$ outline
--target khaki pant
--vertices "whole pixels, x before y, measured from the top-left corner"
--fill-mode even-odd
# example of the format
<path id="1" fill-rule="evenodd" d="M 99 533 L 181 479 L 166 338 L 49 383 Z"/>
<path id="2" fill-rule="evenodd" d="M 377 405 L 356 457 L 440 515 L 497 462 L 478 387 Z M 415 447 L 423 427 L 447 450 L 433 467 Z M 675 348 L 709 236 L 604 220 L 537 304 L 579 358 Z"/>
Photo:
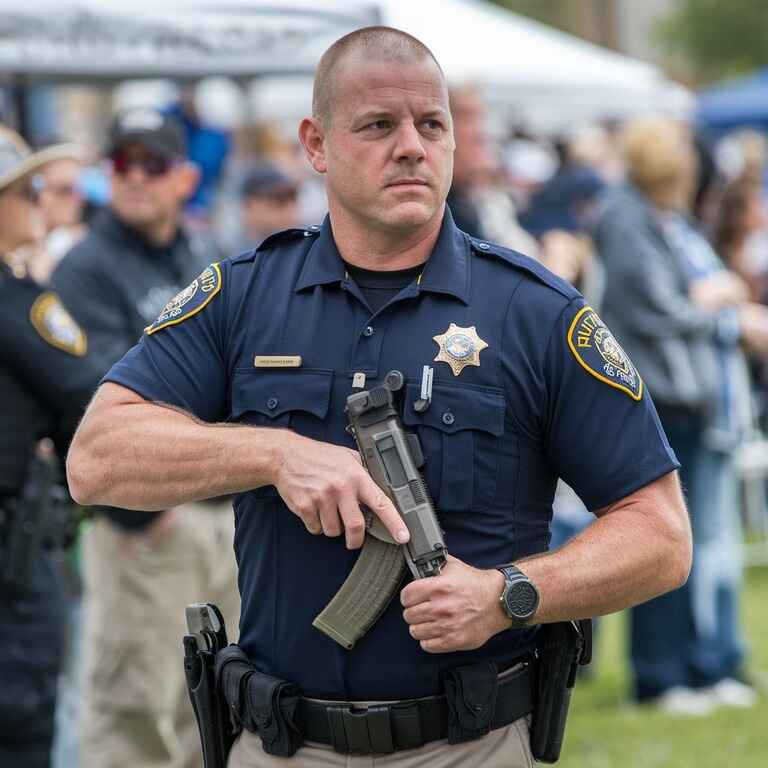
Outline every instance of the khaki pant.
<path id="1" fill-rule="evenodd" d="M 85 537 L 85 701 L 83 709 L 83 768 L 203 768 L 199 737 L 184 678 L 182 638 L 186 633 L 185 606 L 194 602 L 212 602 L 222 608 L 230 641 L 237 641 L 239 609 L 233 541 L 233 515 L 230 503 L 192 504 L 181 506 L 171 528 L 154 542 L 144 533 L 126 533 L 99 516 Z"/>
<path id="2" fill-rule="evenodd" d="M 228 768 L 422 768 L 426 766 L 438 768 L 532 768 L 533 764 L 530 747 L 528 718 L 522 718 L 507 726 L 493 731 L 480 739 L 452 746 L 445 740 L 434 741 L 416 749 L 402 751 L 387 755 L 345 755 L 335 752 L 331 747 L 310 742 L 306 744 L 290 759 L 270 756 L 263 751 L 260 737 L 244 730 L 233 747 L 228 762 Z"/>

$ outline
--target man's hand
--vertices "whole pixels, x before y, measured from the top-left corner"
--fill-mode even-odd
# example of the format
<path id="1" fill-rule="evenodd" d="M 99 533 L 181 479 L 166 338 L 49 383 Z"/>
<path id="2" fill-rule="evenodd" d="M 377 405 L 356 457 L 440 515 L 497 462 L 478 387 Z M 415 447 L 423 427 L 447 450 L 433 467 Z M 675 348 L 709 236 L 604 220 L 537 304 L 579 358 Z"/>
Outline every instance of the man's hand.
<path id="1" fill-rule="evenodd" d="M 449 555 L 447 563 L 440 576 L 414 580 L 401 591 L 401 602 L 405 609 L 403 615 L 410 628 L 411 635 L 420 642 L 422 649 L 430 653 L 439 653 L 476 649 L 500 631 L 509 627 L 510 623 L 499 602 L 504 586 L 504 576 L 497 570 L 479 570 Z"/>
<path id="2" fill-rule="evenodd" d="M 408 541 L 409 533 L 402 519 L 392 503 L 373 481 L 362 465 L 357 451 L 344 447 L 309 439 L 286 430 L 280 433 L 277 465 L 274 474 L 274 485 L 290 510 L 300 518 L 311 533 L 335 537 L 345 533 L 347 549 L 359 548 L 364 541 L 365 522 L 359 505 L 364 504 L 379 517 L 395 540 L 401 544 Z"/>
<path id="3" fill-rule="evenodd" d="M 747 303 L 741 308 L 739 318 L 742 337 L 749 352 L 756 356 L 765 357 L 768 352 L 768 310 L 765 306 L 753 303 Z"/>

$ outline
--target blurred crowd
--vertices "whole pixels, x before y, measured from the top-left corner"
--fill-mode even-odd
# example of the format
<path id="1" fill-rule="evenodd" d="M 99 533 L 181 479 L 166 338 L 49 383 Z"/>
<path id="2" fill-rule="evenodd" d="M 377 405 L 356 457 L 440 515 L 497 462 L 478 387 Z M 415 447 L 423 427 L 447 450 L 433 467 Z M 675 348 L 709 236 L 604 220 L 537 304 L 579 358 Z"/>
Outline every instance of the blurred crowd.
<path id="1" fill-rule="evenodd" d="M 533 257 L 578 288 L 601 315 L 642 374 L 679 461 L 695 534 L 694 570 L 686 587 L 632 610 L 629 649 L 634 698 L 674 714 L 703 715 L 720 706 L 750 707 L 757 697 L 749 678 L 739 605 L 744 541 L 736 456 L 744 443 L 759 439 L 768 416 L 768 221 L 765 202 L 766 141 L 760 134 L 745 132 L 719 144 L 693 126 L 657 117 L 582 127 L 559 137 L 542 137 L 518 127 L 493 128 L 480 90 L 466 85 L 450 93 L 456 140 L 454 181 L 448 201 L 458 226 L 473 236 L 497 242 Z M 163 110 L 141 109 L 119 116 L 102 147 L 74 147 L 70 156 L 50 161 L 33 180 L 40 220 L 36 239 L 8 255 L 15 270 L 55 289 L 88 336 L 105 372 L 207 264 L 254 247 L 277 230 L 319 223 L 326 212 L 322 180 L 309 169 L 294 139 L 267 122 L 228 133 L 205 125 L 184 100 Z M 130 739 L 144 741 L 156 765 L 199 765 L 193 724 L 185 747 L 177 710 L 188 708 L 182 679 L 168 694 L 165 708 L 144 718 L 126 714 L 143 693 L 119 675 L 119 639 L 109 632 L 116 601 L 124 599 L 110 574 L 117 548 L 130 547 L 133 533 L 144 526 L 158 542 L 182 537 L 178 511 L 145 514 L 110 509 L 94 517 L 103 530 L 85 546 L 86 562 L 71 558 L 73 639 L 60 695 L 57 766 L 80 765 L 75 755 L 82 744 L 100 754 L 125 750 L 121 764 L 149 765 L 148 758 L 131 753 Z M 567 486 L 558 488 L 552 543 L 556 546 L 589 523 L 591 516 Z M 183 603 L 210 598 L 204 594 L 189 596 L 171 577 L 184 557 L 171 547 L 157 573 L 155 589 L 168 588 L 179 604 L 160 603 L 150 621 L 162 623 L 171 609 L 183 620 Z M 181 630 L 174 624 L 152 638 L 171 650 L 157 655 L 149 678 L 164 679 L 156 659 L 181 668 Z M 219 548 L 202 557 L 208 569 L 231 556 L 231 531 L 223 529 L 212 535 Z M 102 730 L 80 740 L 82 711 Z M 199 520 L 183 546 L 201 546 Z M 221 581 L 234 594 L 234 564 Z M 135 588 L 144 600 L 152 585 Z M 201 583 L 185 572 L 185 584 Z M 131 677 L 143 664 L 131 661 Z M 87 617 L 81 630 L 81 604 Z"/>

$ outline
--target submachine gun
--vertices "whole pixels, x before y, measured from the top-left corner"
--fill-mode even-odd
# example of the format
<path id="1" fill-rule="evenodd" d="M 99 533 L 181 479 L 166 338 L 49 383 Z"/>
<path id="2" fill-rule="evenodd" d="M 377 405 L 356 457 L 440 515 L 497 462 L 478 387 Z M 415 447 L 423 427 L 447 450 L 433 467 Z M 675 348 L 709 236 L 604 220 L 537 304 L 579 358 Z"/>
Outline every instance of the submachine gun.
<path id="1" fill-rule="evenodd" d="M 398 371 L 390 371 L 382 385 L 349 395 L 347 399 L 348 430 L 354 437 L 363 463 L 374 481 L 391 500 L 410 532 L 410 540 L 404 545 L 396 544 L 383 524 L 370 510 L 364 509 L 367 534 L 360 554 L 347 579 L 334 597 L 312 624 L 347 649 L 351 649 L 379 618 L 397 592 L 407 568 L 416 579 L 439 575 L 446 562 L 447 549 L 427 486 L 419 470 L 425 463 L 417 435 L 405 432 L 392 395 L 403 387 L 405 377 Z"/>

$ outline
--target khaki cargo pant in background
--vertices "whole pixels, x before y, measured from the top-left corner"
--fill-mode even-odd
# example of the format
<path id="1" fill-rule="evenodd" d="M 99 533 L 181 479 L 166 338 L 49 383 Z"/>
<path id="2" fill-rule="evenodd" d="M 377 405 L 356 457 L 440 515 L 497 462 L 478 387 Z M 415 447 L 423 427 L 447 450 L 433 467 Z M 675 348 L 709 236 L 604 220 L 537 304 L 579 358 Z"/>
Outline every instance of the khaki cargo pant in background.
<path id="1" fill-rule="evenodd" d="M 237 642 L 239 609 L 233 541 L 234 518 L 230 502 L 213 504 L 192 504 L 180 506 L 174 525 L 154 544 L 143 533 L 124 533 L 102 517 L 97 518 L 85 538 L 85 699 L 83 709 L 83 768 L 203 768 L 199 737 L 184 678 L 182 638 L 186 631 L 185 606 L 194 602 L 213 602 L 223 610 L 230 642 Z"/>
<path id="2" fill-rule="evenodd" d="M 456 745 L 449 745 L 446 740 L 434 741 L 416 749 L 402 751 L 387 755 L 345 755 L 337 753 L 329 746 L 311 743 L 304 746 L 290 759 L 274 757 L 263 752 L 260 737 L 244 730 L 233 747 L 228 760 L 227 768 L 505 768 L 533 768 L 530 745 L 528 718 L 522 718 L 507 726 L 493 731 L 480 739 Z"/>

